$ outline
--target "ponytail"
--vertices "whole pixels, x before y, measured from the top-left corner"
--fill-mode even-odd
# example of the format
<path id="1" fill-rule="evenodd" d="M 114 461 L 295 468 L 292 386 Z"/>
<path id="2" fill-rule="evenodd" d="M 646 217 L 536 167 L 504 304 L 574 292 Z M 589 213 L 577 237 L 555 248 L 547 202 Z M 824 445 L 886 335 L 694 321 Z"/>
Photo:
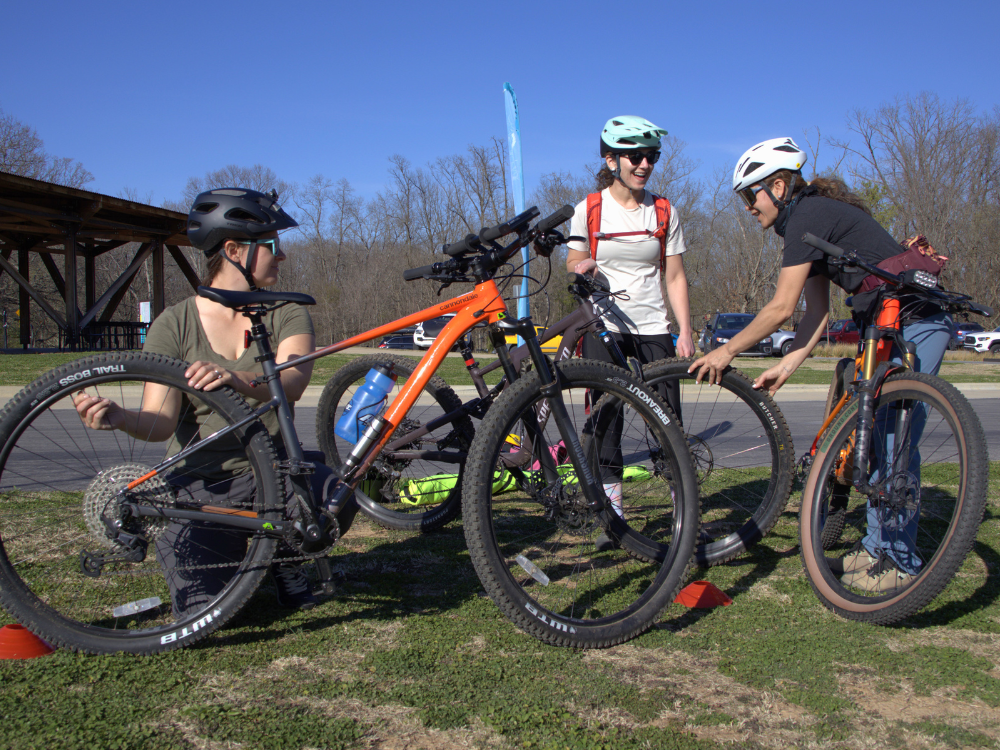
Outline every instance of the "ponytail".
<path id="1" fill-rule="evenodd" d="M 848 187 L 841 179 L 817 177 L 807 183 L 798 173 L 794 173 L 795 186 L 792 194 L 789 199 L 793 198 L 808 187 L 813 189 L 815 194 L 852 205 L 871 216 L 872 214 L 870 209 L 862 198 L 852 191 Z M 793 173 L 788 170 L 779 170 L 764 180 L 769 188 L 779 179 L 783 180 L 786 185 L 791 185 L 793 181 Z"/>

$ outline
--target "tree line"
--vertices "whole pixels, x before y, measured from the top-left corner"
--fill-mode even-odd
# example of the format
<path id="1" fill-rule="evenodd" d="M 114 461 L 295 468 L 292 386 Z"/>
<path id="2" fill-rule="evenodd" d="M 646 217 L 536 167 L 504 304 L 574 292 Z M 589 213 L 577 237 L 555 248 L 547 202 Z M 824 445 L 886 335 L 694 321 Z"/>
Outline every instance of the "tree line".
<path id="1" fill-rule="evenodd" d="M 413 312 L 463 290 L 457 287 L 442 291 L 430 281 L 403 282 L 402 271 L 442 259 L 441 246 L 512 216 L 505 141 L 494 139 L 418 167 L 401 155 L 390 156 L 386 185 L 372 197 L 361 197 L 347 179 L 318 174 L 302 184 L 287 183 L 265 165 L 231 166 L 190 179 L 182 196 L 165 207 L 185 212 L 199 191 L 234 184 L 263 191 L 277 187 L 284 205 L 301 225 L 281 238 L 289 259 L 284 263 L 280 287 L 310 293 L 318 302 L 311 311 L 320 345 L 336 341 Z M 968 293 L 979 302 L 1000 307 L 1000 108 L 984 114 L 966 100 L 947 102 L 930 93 L 898 98 L 872 110 L 855 110 L 848 115 L 848 138 L 824 140 L 818 131 L 793 137 L 812 154 L 806 176 L 812 179 L 821 156 L 832 154 L 821 174 L 839 177 L 866 200 L 878 220 L 899 240 L 917 233 L 926 235 L 938 252 L 950 257 L 941 278 L 946 287 Z M 781 260 L 781 239 L 760 229 L 731 189 L 731 164 L 721 165 L 710 179 L 700 178 L 683 142 L 668 135 L 649 189 L 670 199 L 680 217 L 688 250 L 685 256 L 694 330 L 711 312 L 757 312 L 773 295 Z M 35 176 L 77 186 L 85 185 L 91 175 L 76 162 L 47 156 L 33 130 L 0 115 L 0 170 Z M 564 253 L 546 261 L 538 258 L 531 263 L 530 309 L 538 324 L 555 322 L 574 305 L 566 291 Z M 528 200 L 545 214 L 565 204 L 576 204 L 593 190 L 599 158 L 587 167 L 544 175 Z M 122 320 L 137 320 L 138 301 L 151 298 L 151 268 L 143 269 L 118 313 Z M 99 258 L 99 286 L 105 289 L 129 262 L 133 250 L 124 246 Z M 167 304 L 191 294 L 188 284 L 168 261 Z M 0 305 L 16 310 L 17 291 L 10 278 L 0 278 Z M 833 294 L 831 318 L 846 317 L 843 294 Z M 42 272 L 32 275 L 58 306 L 58 296 Z M 515 276 L 504 289 L 513 306 L 521 280 Z M 203 268 L 201 253 L 187 251 L 193 266 Z M 35 315 L 39 327 L 55 328 Z"/>

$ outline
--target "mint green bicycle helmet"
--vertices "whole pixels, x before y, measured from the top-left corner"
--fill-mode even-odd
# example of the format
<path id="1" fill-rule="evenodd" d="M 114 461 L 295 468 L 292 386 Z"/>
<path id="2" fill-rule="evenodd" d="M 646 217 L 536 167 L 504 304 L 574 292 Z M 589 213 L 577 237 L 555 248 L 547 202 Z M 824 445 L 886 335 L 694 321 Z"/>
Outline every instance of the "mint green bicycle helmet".
<path id="1" fill-rule="evenodd" d="M 661 137 L 667 135 L 667 131 L 658 127 L 644 118 L 635 116 L 620 116 L 609 119 L 602 130 L 600 149 L 601 155 L 621 153 L 642 148 L 660 149 Z"/>

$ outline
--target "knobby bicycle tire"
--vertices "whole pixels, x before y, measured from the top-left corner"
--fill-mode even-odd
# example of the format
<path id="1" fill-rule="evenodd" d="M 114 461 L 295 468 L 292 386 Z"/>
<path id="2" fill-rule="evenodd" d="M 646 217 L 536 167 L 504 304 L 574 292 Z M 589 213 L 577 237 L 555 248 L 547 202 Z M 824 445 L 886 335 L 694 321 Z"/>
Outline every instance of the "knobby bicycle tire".
<path id="1" fill-rule="evenodd" d="M 461 513 L 461 483 L 464 463 L 447 463 L 431 460 L 399 460 L 388 458 L 382 453 L 354 492 L 360 510 L 386 529 L 427 532 L 440 528 L 456 518 Z M 401 355 L 376 354 L 358 358 L 338 370 L 325 385 L 317 409 L 317 441 L 331 466 L 340 466 L 353 446 L 334 433 L 336 423 L 357 387 L 363 383 L 368 372 L 377 365 L 392 362 L 398 378 L 396 386 L 386 400 L 390 402 L 404 381 L 411 377 L 419 360 Z M 393 442 L 433 418 L 460 408 L 462 401 L 440 377 L 432 376 L 420 398 L 394 433 Z M 441 452 L 466 453 L 473 439 L 474 429 L 470 417 L 464 415 L 426 435 L 407 449 L 425 446 Z"/>
<path id="2" fill-rule="evenodd" d="M 618 367 L 585 359 L 559 363 L 554 370 L 577 433 L 597 481 L 620 484 L 623 520 L 608 508 L 597 514 L 588 509 L 564 450 L 555 418 L 549 417 L 542 428 L 549 453 L 558 460 L 561 480 L 547 486 L 537 461 L 545 447 L 536 438 L 531 441 L 534 461 L 521 461 L 513 468 L 501 459 L 501 452 L 523 452 L 531 433 L 524 425 L 536 419 L 544 401 L 537 373 L 530 372 L 503 391 L 478 428 L 467 462 L 463 501 L 465 537 L 476 572 L 490 597 L 516 626 L 546 643 L 584 648 L 609 646 L 628 640 L 649 628 L 663 609 L 672 602 L 691 564 L 699 525 L 696 475 L 684 436 L 665 404 L 652 390 Z M 661 561 L 649 562 L 632 549 L 648 543 L 649 525 L 668 550 Z M 596 404 L 587 404 L 587 392 L 604 394 Z"/>
<path id="3" fill-rule="evenodd" d="M 242 477 L 233 481 L 204 473 L 213 457 L 200 451 L 131 491 L 124 486 L 164 459 L 169 443 L 144 442 L 116 430 L 88 430 L 74 409 L 70 395 L 80 390 L 152 412 L 162 404 L 142 403 L 143 383 L 158 383 L 180 392 L 180 415 L 187 418 L 197 407 L 208 411 L 208 432 L 252 415 L 245 401 L 228 388 L 208 393 L 191 390 L 184 375 L 187 364 L 165 356 L 142 353 L 110 353 L 87 358 L 53 369 L 17 394 L 0 413 L 0 603 L 16 619 L 51 644 L 82 652 L 151 654 L 195 643 L 224 624 L 240 609 L 258 587 L 274 555 L 275 541 L 226 528 L 226 553 L 214 547 L 220 527 L 144 519 L 126 524 L 148 544 L 142 562 L 105 561 L 97 577 L 84 574 L 82 555 L 113 555 L 125 551 L 101 517 L 113 522 L 120 499 L 168 506 L 201 490 L 220 493 L 237 485 L 256 488 L 230 505 L 269 518 L 282 518 L 282 493 L 274 467 L 277 452 L 260 420 L 251 420 L 226 442 L 225 451 L 236 451 Z M 198 440 L 197 424 L 190 438 L 189 446 Z M 210 573 L 192 573 L 200 567 Z"/>
<path id="4" fill-rule="evenodd" d="M 702 518 L 702 531 L 696 550 L 696 561 L 703 566 L 717 565 L 735 557 L 760 540 L 773 528 L 788 503 L 794 474 L 795 454 L 791 435 L 786 420 L 774 400 L 764 391 L 754 388 L 751 380 L 736 369 L 725 370 L 720 387 L 694 383 L 695 374 L 686 372 L 692 359 L 667 359 L 651 363 L 643 367 L 644 380 L 652 386 L 679 381 L 681 398 L 681 422 L 689 443 L 699 477 Z"/>
<path id="5" fill-rule="evenodd" d="M 824 605 L 845 618 L 885 625 L 914 614 L 934 599 L 951 580 L 972 547 L 985 508 L 989 460 L 983 430 L 970 404 L 953 386 L 932 375 L 907 372 L 888 377 L 877 395 L 868 482 L 880 481 L 884 492 L 871 503 L 853 489 L 849 490 L 843 534 L 827 551 L 822 544 L 824 509 L 833 494 L 842 447 L 850 443 L 856 427 L 858 402 L 849 403 L 827 432 L 818 449 L 803 495 L 800 523 L 800 537 L 804 568 L 814 590 Z M 922 430 L 911 417 L 922 410 L 925 418 Z"/>

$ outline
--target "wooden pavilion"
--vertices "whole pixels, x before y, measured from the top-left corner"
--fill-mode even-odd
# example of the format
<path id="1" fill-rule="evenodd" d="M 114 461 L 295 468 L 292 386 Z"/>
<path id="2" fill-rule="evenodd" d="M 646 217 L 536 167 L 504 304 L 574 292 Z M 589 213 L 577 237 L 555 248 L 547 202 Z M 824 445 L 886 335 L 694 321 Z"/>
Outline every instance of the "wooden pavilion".
<path id="1" fill-rule="evenodd" d="M 0 172 L 0 275 L 7 273 L 19 285 L 20 343 L 26 349 L 30 342 L 31 301 L 56 323 L 67 346 L 75 350 L 95 331 L 109 324 L 143 263 L 151 256 L 153 285 L 152 314 L 154 318 L 164 309 L 164 251 L 170 254 L 194 289 L 199 284 L 198 277 L 179 247 L 190 245 L 186 236 L 186 214 L 74 188 Z M 96 289 L 95 259 L 100 255 L 128 243 L 140 243 L 134 256 L 124 272 L 105 290 Z M 31 284 L 29 253 L 38 253 L 64 304 L 52 306 Z M 78 298 L 78 259 L 83 257 L 83 307 Z"/>

